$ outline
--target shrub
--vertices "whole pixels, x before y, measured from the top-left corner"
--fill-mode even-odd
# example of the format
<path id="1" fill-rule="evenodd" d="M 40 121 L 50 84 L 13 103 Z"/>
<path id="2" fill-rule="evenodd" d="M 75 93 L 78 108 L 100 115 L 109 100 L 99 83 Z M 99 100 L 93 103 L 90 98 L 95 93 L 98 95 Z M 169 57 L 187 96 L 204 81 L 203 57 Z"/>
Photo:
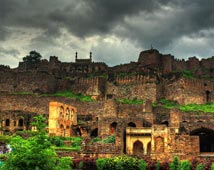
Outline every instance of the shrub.
<path id="1" fill-rule="evenodd" d="M 139 170 L 146 170 L 147 164 L 144 160 L 140 160 L 139 163 L 138 168 L 139 166 Z"/>
<path id="2" fill-rule="evenodd" d="M 160 170 L 161 166 L 160 167 L 160 162 L 158 162 L 160 161 L 156 162 L 155 166 L 155 170 Z"/>
<path id="3" fill-rule="evenodd" d="M 55 170 L 70 170 L 71 168 L 72 165 L 73 167 L 73 162 L 71 158 L 69 157 L 61 157 L 58 161 L 58 163 Z"/>
<path id="4" fill-rule="evenodd" d="M 204 164 L 201 163 L 197 165 L 196 170 L 204 170 Z"/>
<path id="5" fill-rule="evenodd" d="M 96 161 L 96 165 L 98 170 L 104 170 L 105 165 L 106 161 L 106 159 L 104 158 L 98 158 Z"/>
<path id="6" fill-rule="evenodd" d="M 105 143 L 115 143 L 115 136 L 108 136 L 107 138 L 102 141 Z"/>
<path id="7" fill-rule="evenodd" d="M 174 156 L 173 162 L 170 164 L 170 170 L 179 170 L 179 164 L 180 164 L 179 160 L 177 156 Z"/>
<path id="8" fill-rule="evenodd" d="M 211 170 L 214 170 L 214 163 L 212 163 L 211 168 Z"/>
<path id="9" fill-rule="evenodd" d="M 180 169 L 181 170 L 191 170 L 191 165 L 189 161 L 183 160 L 182 162 L 181 160 Z"/>
<path id="10" fill-rule="evenodd" d="M 53 137 L 49 137 L 49 141 L 52 142 L 50 143 L 58 147 L 63 146 L 64 145 L 63 141 L 60 137 L 56 136 L 51 136 Z"/>
<path id="11" fill-rule="evenodd" d="M 78 170 L 82 170 L 84 166 L 84 165 L 83 161 L 80 161 L 78 165 Z"/>

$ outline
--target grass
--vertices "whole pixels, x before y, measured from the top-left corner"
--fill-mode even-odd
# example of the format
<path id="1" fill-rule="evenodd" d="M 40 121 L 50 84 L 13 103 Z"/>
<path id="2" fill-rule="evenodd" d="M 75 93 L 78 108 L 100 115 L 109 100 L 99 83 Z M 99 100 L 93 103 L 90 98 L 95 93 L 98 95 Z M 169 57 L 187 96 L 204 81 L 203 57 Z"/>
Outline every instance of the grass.
<path id="1" fill-rule="evenodd" d="M 19 95 L 34 95 L 33 92 L 26 92 L 22 91 L 24 92 L 16 92 L 12 94 Z"/>
<path id="2" fill-rule="evenodd" d="M 90 97 L 92 96 L 86 96 L 80 93 L 76 93 L 78 94 L 68 91 L 60 91 L 62 92 L 57 92 L 53 94 L 44 94 L 41 96 L 55 96 L 62 97 L 71 98 L 84 102 L 91 102 L 95 100 Z"/>
<path id="3" fill-rule="evenodd" d="M 116 99 L 117 102 L 124 104 L 142 104 L 145 102 L 143 100 L 139 100 L 135 98 L 133 100 L 127 99 Z"/>
<path id="4" fill-rule="evenodd" d="M 214 103 L 198 104 L 194 104 L 180 105 L 175 101 L 173 101 L 165 99 L 164 100 L 163 98 L 158 100 L 158 103 L 161 103 L 162 107 L 168 109 L 176 108 L 184 112 L 201 112 L 210 113 L 214 113 Z M 157 103 L 153 103 L 153 107 L 157 107 Z"/>
<path id="5" fill-rule="evenodd" d="M 61 150 L 66 151 L 80 151 L 81 150 L 81 146 L 74 146 L 76 147 L 68 146 L 61 146 L 59 147 L 53 146 L 53 149 L 58 150 L 60 150 L 63 151 Z"/>
<path id="6" fill-rule="evenodd" d="M 181 105 L 179 108 L 180 110 L 185 112 L 196 111 L 208 113 L 214 113 L 214 103 L 209 103 L 205 104 L 195 104 Z"/>

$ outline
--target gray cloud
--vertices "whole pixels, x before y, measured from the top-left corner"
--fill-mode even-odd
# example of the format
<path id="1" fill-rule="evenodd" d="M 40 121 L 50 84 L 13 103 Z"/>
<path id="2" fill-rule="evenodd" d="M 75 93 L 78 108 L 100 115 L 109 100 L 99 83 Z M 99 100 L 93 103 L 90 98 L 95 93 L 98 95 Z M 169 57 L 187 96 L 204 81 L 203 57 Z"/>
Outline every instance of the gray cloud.
<path id="1" fill-rule="evenodd" d="M 176 55 L 182 57 L 186 54 L 195 54 L 195 50 L 191 53 L 189 49 L 194 49 L 194 47 L 198 48 L 197 55 L 204 55 L 205 51 L 197 47 L 204 46 L 201 41 L 193 41 L 202 38 L 205 45 L 212 44 L 214 35 L 213 31 L 214 27 L 214 12 L 213 8 L 214 4 L 214 0 L 196 0 L 192 1 L 180 0 L 118 0 L 41 0 L 24 0 L 20 1 L 14 0 L 0 0 L 0 41 L 5 42 L 11 38 L 11 33 L 21 37 L 21 32 L 13 32 L 14 30 L 9 28 L 15 28 L 36 29 L 41 30 L 41 34 L 29 41 L 29 45 L 23 49 L 36 49 L 44 53 L 49 54 L 48 50 L 52 50 L 53 56 L 55 51 L 51 46 L 56 47 L 61 46 L 60 42 L 55 41 L 63 36 L 63 29 L 68 31 L 70 35 L 82 40 L 78 41 L 72 39 L 70 43 L 72 51 L 77 51 L 83 49 L 93 50 L 100 55 L 102 51 L 101 44 L 106 46 L 106 42 L 99 40 L 100 45 L 96 46 L 92 44 L 87 47 L 82 47 L 84 44 L 89 42 L 85 39 L 95 36 L 100 36 L 101 39 L 107 36 L 114 36 L 129 43 L 128 47 L 135 49 L 149 49 L 151 44 L 163 52 L 172 50 Z M 125 56 L 123 48 L 113 44 L 107 44 L 111 52 L 108 52 L 106 47 L 105 54 L 113 54 L 108 58 L 109 62 L 113 56 L 119 55 L 120 51 Z M 192 41 L 184 41 L 185 37 L 194 40 Z M 212 50 L 207 48 L 207 54 L 211 54 Z M 126 62 L 119 58 L 117 62 Z M 127 60 L 132 58 L 126 56 Z M 33 30 L 31 35 L 34 35 Z M 188 49 L 184 47 L 190 47 Z"/>

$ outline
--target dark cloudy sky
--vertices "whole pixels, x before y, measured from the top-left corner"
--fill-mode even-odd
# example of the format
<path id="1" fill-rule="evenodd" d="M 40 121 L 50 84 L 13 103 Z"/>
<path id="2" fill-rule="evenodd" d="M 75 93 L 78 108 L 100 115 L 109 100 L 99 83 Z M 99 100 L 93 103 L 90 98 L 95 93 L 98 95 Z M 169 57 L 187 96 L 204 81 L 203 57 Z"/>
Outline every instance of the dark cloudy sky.
<path id="1" fill-rule="evenodd" d="M 127 63 L 131 61 L 136 61 L 141 50 L 145 50 L 150 48 L 151 44 L 162 53 L 170 53 L 178 58 L 187 58 L 193 56 L 197 56 L 201 58 L 206 58 L 214 55 L 214 0 L 0 0 L 0 64 L 5 64 L 15 68 L 20 60 L 32 50 L 39 51 L 44 58 L 49 58 L 50 55 L 57 55 L 61 61 L 69 62 L 74 60 L 74 55 L 77 50 L 80 57 L 88 57 L 90 51 L 92 51 L 94 61 L 103 61 L 110 65 L 114 65 L 122 63 Z"/>

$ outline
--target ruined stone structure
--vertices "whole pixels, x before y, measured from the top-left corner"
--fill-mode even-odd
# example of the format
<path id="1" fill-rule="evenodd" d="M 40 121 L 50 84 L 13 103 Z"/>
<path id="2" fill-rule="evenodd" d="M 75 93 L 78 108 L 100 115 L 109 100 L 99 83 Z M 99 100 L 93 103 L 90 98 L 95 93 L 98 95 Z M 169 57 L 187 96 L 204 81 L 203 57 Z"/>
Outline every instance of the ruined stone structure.
<path id="1" fill-rule="evenodd" d="M 77 125 L 77 114 L 76 116 L 77 109 L 74 107 L 57 102 L 50 102 L 49 105 L 49 122 L 48 126 L 49 134 L 55 136 L 62 136 L 69 137 L 73 135 L 71 127 L 75 125 Z"/>
<path id="2" fill-rule="evenodd" d="M 203 157 L 207 155 L 214 156 L 214 120 L 213 113 L 195 112 L 183 112 L 177 108 L 177 109 L 164 108 L 158 101 L 162 98 L 176 102 L 181 105 L 192 104 L 202 104 L 214 102 L 214 67 L 214 57 L 206 59 L 199 60 L 195 57 L 189 58 L 187 61 L 175 59 L 172 55 L 165 55 L 154 49 L 140 52 L 138 61 L 112 67 L 108 67 L 105 63 L 101 63 L 93 62 L 91 52 L 88 59 L 79 59 L 76 52 L 75 58 L 75 62 L 66 63 L 59 61 L 57 57 L 51 56 L 49 60 L 42 60 L 38 63 L 30 64 L 26 62 L 20 62 L 18 67 L 14 69 L 4 66 L 0 66 L 0 123 L 1 133 L 13 133 L 20 130 L 32 130 L 30 123 L 35 115 L 42 114 L 46 115 L 50 135 L 67 136 L 75 135 L 84 137 L 99 137 L 103 139 L 108 136 L 115 136 L 115 144 L 104 145 L 95 143 L 93 145 L 83 144 L 83 153 L 93 155 L 101 156 L 126 153 L 131 155 L 146 156 L 163 161 L 172 159 L 174 155 L 178 155 L 182 159 L 190 159 Z M 74 99 L 49 95 L 60 91 L 72 91 L 73 93 L 87 95 L 91 96 L 94 100 L 93 102 L 84 102 Z M 132 101 L 143 100 L 143 104 L 122 104 L 119 99 Z"/>

